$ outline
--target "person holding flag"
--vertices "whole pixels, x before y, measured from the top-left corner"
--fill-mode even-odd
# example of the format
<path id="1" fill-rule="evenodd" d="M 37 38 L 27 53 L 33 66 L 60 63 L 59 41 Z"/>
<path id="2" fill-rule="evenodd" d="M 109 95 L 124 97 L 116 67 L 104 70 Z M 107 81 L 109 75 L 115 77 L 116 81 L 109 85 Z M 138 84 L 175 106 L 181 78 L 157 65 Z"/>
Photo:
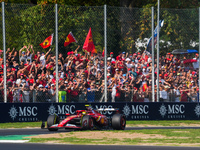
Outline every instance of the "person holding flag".
<path id="1" fill-rule="evenodd" d="M 45 49 L 51 46 L 52 44 L 53 38 L 53 34 L 52 34 L 44 40 L 41 44 L 38 44 L 44 49 Z"/>

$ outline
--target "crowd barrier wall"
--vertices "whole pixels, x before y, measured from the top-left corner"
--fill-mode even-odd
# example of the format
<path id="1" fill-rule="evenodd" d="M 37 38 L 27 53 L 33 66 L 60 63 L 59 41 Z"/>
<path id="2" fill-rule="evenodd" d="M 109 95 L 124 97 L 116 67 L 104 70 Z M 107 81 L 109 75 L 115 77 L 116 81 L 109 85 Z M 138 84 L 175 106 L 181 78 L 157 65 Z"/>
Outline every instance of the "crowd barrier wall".
<path id="1" fill-rule="evenodd" d="M 91 105 L 94 109 L 97 108 L 119 108 L 120 112 L 126 116 L 127 120 L 199 120 L 200 114 L 200 107 L 199 103 L 160 103 L 162 102 L 154 103 L 141 103 L 125 102 L 123 103 L 91 103 Z M 66 118 L 66 113 L 75 114 L 76 110 L 85 109 L 85 104 L 89 103 L 0 103 L 0 108 L 1 112 L 0 123 L 11 122 L 29 122 L 42 121 L 46 121 L 48 116 L 55 113 L 59 115 L 61 119 Z M 111 111 L 107 111 L 102 113 L 110 117 L 115 113 Z"/>

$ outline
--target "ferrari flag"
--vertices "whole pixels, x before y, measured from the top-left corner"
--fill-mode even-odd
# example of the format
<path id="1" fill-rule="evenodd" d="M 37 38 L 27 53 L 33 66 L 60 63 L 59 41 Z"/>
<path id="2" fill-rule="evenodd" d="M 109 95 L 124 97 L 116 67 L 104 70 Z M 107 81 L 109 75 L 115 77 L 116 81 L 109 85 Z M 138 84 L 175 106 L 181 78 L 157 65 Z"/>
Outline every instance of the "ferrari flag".
<path id="1" fill-rule="evenodd" d="M 164 24 L 164 20 L 160 20 L 159 23 L 159 31 L 157 31 L 158 29 L 157 30 L 158 26 L 158 24 L 156 27 L 154 31 L 154 47 L 156 45 L 157 41 L 157 33 L 160 32 L 161 26 L 162 28 Z M 146 50 L 150 53 L 151 53 L 152 49 L 152 37 L 151 37 L 148 42 Z"/>
<path id="2" fill-rule="evenodd" d="M 72 32 L 70 32 L 67 37 L 64 43 L 64 45 L 65 47 L 71 43 L 74 42 L 78 43 L 77 42 L 77 41 L 73 35 Z"/>
<path id="3" fill-rule="evenodd" d="M 83 49 L 84 49 L 89 52 L 93 52 L 92 53 L 96 51 L 95 48 L 95 46 L 93 42 L 91 28 L 90 28 L 85 40 L 83 47 Z"/>
<path id="4" fill-rule="evenodd" d="M 40 45 L 43 49 L 47 48 L 52 45 L 53 37 L 53 33 L 52 35 L 46 38 Z"/>

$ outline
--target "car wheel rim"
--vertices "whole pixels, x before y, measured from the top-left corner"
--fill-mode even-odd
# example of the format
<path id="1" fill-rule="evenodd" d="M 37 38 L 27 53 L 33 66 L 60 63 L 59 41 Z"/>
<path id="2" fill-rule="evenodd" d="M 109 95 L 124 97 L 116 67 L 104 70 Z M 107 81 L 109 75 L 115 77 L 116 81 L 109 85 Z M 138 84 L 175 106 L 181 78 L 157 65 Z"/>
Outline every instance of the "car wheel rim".
<path id="1" fill-rule="evenodd" d="M 90 119 L 89 124 L 90 129 L 92 129 L 94 125 L 93 126 L 93 121 L 94 120 Z"/>
<path id="2" fill-rule="evenodd" d="M 122 116 L 121 121 L 121 128 L 124 129 L 125 125 L 125 120 Z"/>

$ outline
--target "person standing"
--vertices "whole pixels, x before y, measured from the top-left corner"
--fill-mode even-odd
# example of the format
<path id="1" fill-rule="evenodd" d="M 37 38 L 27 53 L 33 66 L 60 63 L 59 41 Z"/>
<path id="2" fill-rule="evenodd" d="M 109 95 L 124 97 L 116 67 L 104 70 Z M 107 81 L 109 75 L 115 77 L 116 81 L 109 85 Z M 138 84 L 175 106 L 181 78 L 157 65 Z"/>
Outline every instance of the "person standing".
<path id="1" fill-rule="evenodd" d="M 65 91 L 65 87 L 63 86 L 61 86 L 58 93 L 59 98 L 59 102 L 62 103 L 60 102 L 65 103 L 67 99 L 66 98 L 67 92 Z"/>
<path id="2" fill-rule="evenodd" d="M 87 102 L 94 102 L 95 100 L 95 93 L 96 89 L 94 83 L 91 83 L 90 87 L 87 89 Z"/>
<path id="3" fill-rule="evenodd" d="M 49 93 L 51 101 L 52 102 L 56 102 L 56 93 L 54 84 L 51 84 L 51 89 L 50 87 Z"/>

